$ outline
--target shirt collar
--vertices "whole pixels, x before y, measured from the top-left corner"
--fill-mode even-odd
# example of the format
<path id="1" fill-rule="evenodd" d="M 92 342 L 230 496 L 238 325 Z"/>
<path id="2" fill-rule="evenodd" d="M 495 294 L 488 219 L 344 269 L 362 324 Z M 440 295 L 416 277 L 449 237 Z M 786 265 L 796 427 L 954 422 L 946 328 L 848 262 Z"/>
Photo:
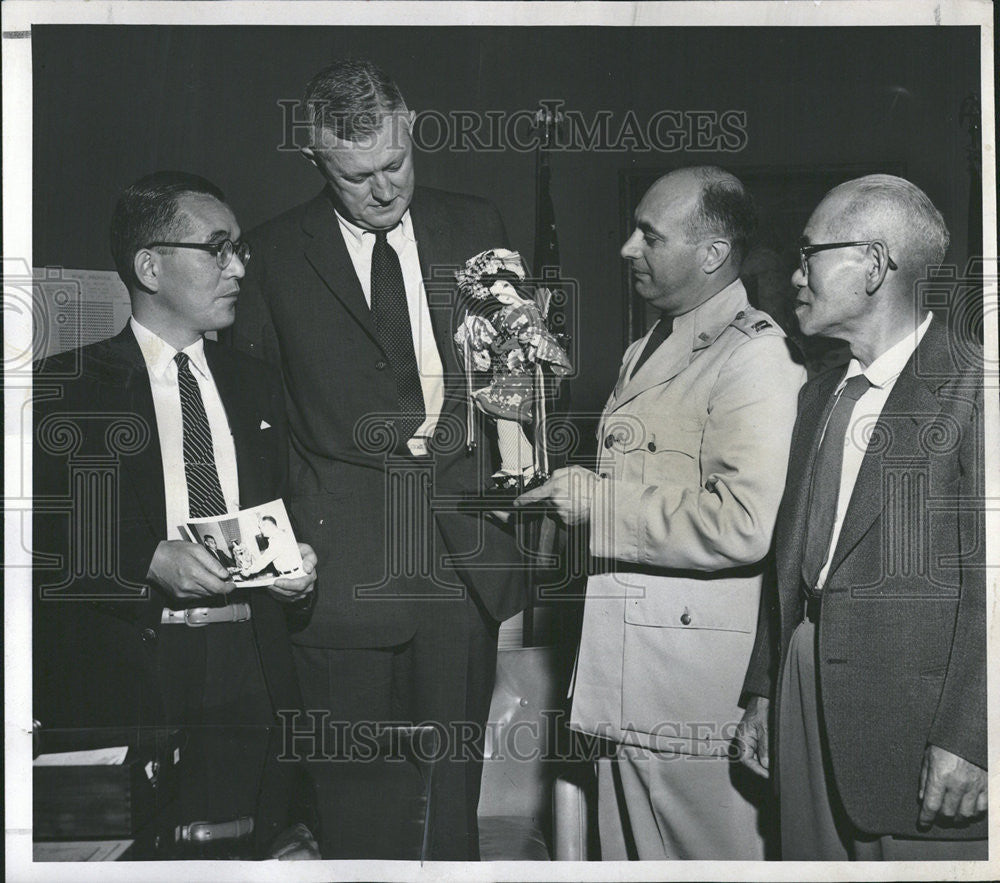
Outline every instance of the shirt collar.
<path id="1" fill-rule="evenodd" d="M 335 213 L 345 240 L 351 248 L 356 250 L 361 248 L 366 233 L 374 237 L 374 232 L 359 227 L 345 218 L 335 208 Z M 394 239 L 397 234 L 410 241 L 415 241 L 409 209 L 406 209 L 398 225 L 390 230 L 390 234 Z"/>
<path id="2" fill-rule="evenodd" d="M 930 311 L 921 324 L 913 333 L 909 333 L 873 361 L 867 368 L 863 370 L 858 359 L 851 357 L 847 371 L 837 389 L 840 390 L 850 378 L 863 373 L 874 387 L 883 388 L 895 381 L 913 354 L 928 329 L 934 315 Z"/>
<path id="3" fill-rule="evenodd" d="M 142 353 L 149 374 L 156 379 L 164 379 L 169 376 L 176 377 L 174 358 L 178 351 L 171 345 L 139 322 L 132 315 L 130 325 Z M 188 355 L 191 365 L 204 377 L 210 376 L 204 352 L 204 339 L 200 337 L 182 350 Z M 167 373 L 174 369 L 173 375 Z"/>
<path id="4" fill-rule="evenodd" d="M 731 322 L 737 312 L 748 307 L 746 291 L 741 281 L 737 279 L 723 289 L 690 311 L 674 318 L 673 329 L 675 335 L 679 330 L 690 331 L 693 349 L 700 349 L 713 343 Z"/>

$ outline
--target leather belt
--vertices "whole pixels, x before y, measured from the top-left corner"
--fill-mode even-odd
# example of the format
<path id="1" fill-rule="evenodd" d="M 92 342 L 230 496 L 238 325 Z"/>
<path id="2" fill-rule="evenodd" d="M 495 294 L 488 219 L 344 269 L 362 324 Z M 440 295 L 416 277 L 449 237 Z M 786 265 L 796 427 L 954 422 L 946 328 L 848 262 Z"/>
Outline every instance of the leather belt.
<path id="1" fill-rule="evenodd" d="M 171 624 L 186 625 L 190 627 L 201 627 L 212 623 L 229 622 L 242 622 L 249 621 L 251 617 L 250 605 L 245 602 L 238 602 L 219 607 L 196 607 L 179 610 L 164 608 L 161 617 L 161 624 Z"/>
<path id="2" fill-rule="evenodd" d="M 805 600 L 804 609 L 804 619 L 818 625 L 820 618 L 822 595 L 817 596 L 807 596 Z"/>

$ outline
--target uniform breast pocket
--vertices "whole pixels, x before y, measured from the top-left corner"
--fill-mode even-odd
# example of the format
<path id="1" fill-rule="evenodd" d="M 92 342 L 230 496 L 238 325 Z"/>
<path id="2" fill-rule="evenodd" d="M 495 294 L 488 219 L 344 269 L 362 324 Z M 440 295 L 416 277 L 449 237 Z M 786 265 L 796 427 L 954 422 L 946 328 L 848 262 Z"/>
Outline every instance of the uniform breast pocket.
<path id="1" fill-rule="evenodd" d="M 637 424 L 642 430 L 633 434 L 634 445 L 624 454 L 628 475 L 625 479 L 647 484 L 655 484 L 668 477 L 673 482 L 689 482 L 693 485 L 699 484 L 699 456 L 703 427 L 698 423 L 687 421 L 665 419 L 663 414 L 637 416 Z"/>

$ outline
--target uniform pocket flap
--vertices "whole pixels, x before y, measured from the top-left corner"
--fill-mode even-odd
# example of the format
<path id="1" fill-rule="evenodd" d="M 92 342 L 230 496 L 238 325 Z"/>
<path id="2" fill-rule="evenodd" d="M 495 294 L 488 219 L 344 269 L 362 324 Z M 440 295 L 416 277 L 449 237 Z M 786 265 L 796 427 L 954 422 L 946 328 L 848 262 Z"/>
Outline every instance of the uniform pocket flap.
<path id="1" fill-rule="evenodd" d="M 694 421 L 667 417 L 661 413 L 640 413 L 636 414 L 614 414 L 605 421 L 601 441 L 605 446 L 626 453 L 641 450 L 651 453 L 671 451 L 684 453 L 693 457 L 699 446 L 698 440 L 703 430 L 702 424 Z"/>
<path id="2" fill-rule="evenodd" d="M 630 589 L 625 608 L 625 621 L 630 624 L 664 628 L 750 632 L 756 629 L 760 584 L 757 580 L 740 579 L 735 586 L 733 580 L 719 581 L 703 581 L 666 578 L 648 579 L 642 589 Z"/>

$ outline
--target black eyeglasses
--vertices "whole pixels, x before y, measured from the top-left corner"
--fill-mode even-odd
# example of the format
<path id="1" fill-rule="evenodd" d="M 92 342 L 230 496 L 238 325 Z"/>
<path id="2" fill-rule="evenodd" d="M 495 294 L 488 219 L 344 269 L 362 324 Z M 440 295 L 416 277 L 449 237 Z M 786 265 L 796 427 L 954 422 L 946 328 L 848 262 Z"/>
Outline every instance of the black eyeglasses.
<path id="1" fill-rule="evenodd" d="M 243 240 L 234 242 L 228 238 L 216 243 L 195 243 L 158 241 L 147 244 L 147 248 L 158 247 L 187 248 L 205 251 L 213 255 L 220 269 L 225 269 L 230 263 L 235 254 L 244 265 L 248 264 L 251 256 L 250 244 Z"/>
<path id="2" fill-rule="evenodd" d="M 869 246 L 876 243 L 881 244 L 887 249 L 886 243 L 881 240 L 874 240 L 813 244 L 803 240 L 799 242 L 798 250 L 802 275 L 808 275 L 808 261 L 811 256 L 822 251 L 852 247 Z M 887 261 L 889 269 L 898 271 L 898 267 L 887 252 Z"/>

